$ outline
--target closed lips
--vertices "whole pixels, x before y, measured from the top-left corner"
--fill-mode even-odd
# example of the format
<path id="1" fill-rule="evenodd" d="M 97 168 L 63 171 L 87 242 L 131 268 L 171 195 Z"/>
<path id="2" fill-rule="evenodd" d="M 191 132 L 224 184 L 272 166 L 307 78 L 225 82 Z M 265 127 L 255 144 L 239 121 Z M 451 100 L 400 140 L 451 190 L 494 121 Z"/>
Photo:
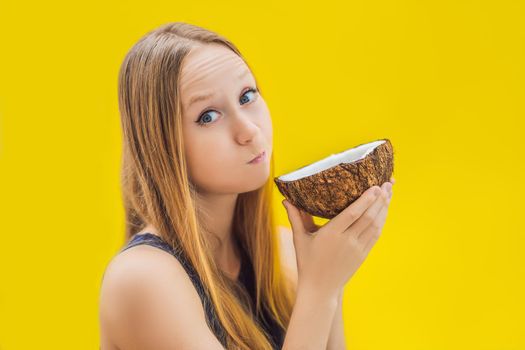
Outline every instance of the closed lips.
<path id="1" fill-rule="evenodd" d="M 257 159 L 258 158 L 260 158 L 265 152 L 266 151 L 262 151 L 259 155 L 253 158 L 250 162 L 251 162 Z"/>

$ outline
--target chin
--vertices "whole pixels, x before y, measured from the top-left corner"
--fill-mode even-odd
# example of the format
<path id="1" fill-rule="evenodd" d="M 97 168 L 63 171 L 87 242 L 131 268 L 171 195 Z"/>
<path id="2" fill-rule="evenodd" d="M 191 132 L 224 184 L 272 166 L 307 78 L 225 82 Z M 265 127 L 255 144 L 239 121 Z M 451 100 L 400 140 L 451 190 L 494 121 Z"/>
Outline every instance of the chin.
<path id="1" fill-rule="evenodd" d="M 243 184 L 243 188 L 240 192 L 240 193 L 249 192 L 257 190 L 265 185 L 268 180 L 269 176 L 269 169 L 266 171 L 261 171 L 260 174 L 256 175 L 252 175 L 251 177 L 246 177 L 241 183 Z"/>

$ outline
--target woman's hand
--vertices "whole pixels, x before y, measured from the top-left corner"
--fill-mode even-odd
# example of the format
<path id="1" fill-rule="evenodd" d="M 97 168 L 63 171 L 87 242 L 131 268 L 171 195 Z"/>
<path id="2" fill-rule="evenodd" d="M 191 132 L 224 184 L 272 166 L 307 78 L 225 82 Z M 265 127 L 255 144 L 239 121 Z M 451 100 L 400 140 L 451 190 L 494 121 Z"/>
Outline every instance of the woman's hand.
<path id="1" fill-rule="evenodd" d="M 392 184 L 396 181 L 391 177 L 391 182 L 387 182 L 382 185 L 380 191 L 378 186 L 374 186 L 363 193 L 361 197 L 323 226 L 315 225 L 312 216 L 297 208 L 287 201 L 285 205 L 292 228 L 298 269 L 298 286 L 306 285 L 310 288 L 326 288 L 326 292 L 333 294 L 340 294 L 346 283 L 362 263 L 379 237 L 385 222 L 388 208 L 392 194 Z M 376 196 L 373 192 L 378 189 Z"/>
<path id="2" fill-rule="evenodd" d="M 317 231 L 321 226 L 315 224 L 312 216 L 309 214 L 299 209 L 298 209 L 300 213 L 303 223 L 306 229 L 313 233 Z M 392 187 L 395 182 L 395 178 L 391 177 L 390 182 L 386 182 L 380 187 L 384 190 L 387 191 L 389 195 L 388 198 L 388 202 L 389 204 L 392 194 Z M 376 226 L 380 226 L 383 227 L 385 222 L 386 217 L 380 222 L 381 217 L 376 217 Z"/>

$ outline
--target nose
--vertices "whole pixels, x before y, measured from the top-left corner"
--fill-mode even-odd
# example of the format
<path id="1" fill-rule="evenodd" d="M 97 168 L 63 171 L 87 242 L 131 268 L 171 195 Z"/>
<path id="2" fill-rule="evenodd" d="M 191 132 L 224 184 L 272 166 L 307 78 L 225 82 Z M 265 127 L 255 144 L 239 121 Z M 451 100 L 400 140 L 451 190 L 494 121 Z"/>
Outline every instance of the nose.
<path id="1" fill-rule="evenodd" d="M 254 138 L 258 134 L 259 127 L 254 121 L 254 117 L 253 115 L 243 111 L 240 111 L 235 113 L 232 117 L 235 133 L 239 141 L 244 144 L 244 143 L 248 142 Z"/>

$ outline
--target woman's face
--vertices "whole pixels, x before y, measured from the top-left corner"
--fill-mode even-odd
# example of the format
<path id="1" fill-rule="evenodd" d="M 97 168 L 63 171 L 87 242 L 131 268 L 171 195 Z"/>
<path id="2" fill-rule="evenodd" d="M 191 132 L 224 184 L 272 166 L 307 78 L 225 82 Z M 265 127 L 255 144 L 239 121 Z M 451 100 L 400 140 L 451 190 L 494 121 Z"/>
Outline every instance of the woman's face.
<path id="1" fill-rule="evenodd" d="M 182 115 L 183 135 L 190 180 L 196 185 L 200 192 L 229 194 L 253 191 L 265 184 L 269 175 L 273 136 L 271 118 L 267 105 L 259 93 L 249 89 L 256 89 L 255 80 L 248 67 L 240 57 L 232 51 L 218 44 L 210 44 L 193 48 L 183 63 L 180 80 L 180 91 L 182 103 Z M 262 150 L 266 151 L 266 159 L 258 164 L 247 164 Z M 192 100 L 199 96 L 213 94 L 205 99 Z"/>

